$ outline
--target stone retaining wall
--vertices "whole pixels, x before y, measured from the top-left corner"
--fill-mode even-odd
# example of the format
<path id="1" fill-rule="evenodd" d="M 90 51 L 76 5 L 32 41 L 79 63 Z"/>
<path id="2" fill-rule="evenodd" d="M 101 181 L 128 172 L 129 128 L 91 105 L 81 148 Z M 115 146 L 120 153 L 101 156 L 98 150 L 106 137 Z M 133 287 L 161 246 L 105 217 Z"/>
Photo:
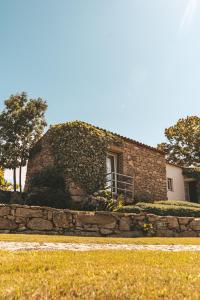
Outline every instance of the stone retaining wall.
<path id="1" fill-rule="evenodd" d="M 200 236 L 200 218 L 186 217 L 174 217 L 170 216 L 164 217 L 151 214 L 118 213 L 104 212 L 93 212 L 77 211 L 63 210 L 44 207 L 33 207 L 18 205 L 0 205 L 0 233 L 7 233 L 11 232 L 16 233 L 37 233 L 56 234 L 71 235 L 96 236 L 109 236 L 132 237 L 144 236 L 189 237 L 193 237 Z"/>

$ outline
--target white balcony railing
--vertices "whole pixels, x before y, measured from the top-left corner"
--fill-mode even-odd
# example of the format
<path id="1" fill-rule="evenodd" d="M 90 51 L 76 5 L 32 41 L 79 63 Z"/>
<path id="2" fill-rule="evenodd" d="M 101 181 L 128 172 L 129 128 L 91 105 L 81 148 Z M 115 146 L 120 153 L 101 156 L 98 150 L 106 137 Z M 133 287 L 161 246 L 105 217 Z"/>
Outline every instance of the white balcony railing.
<path id="1" fill-rule="evenodd" d="M 112 193 L 116 195 L 123 194 L 124 197 L 129 197 L 133 198 L 134 196 L 134 177 L 126 175 L 119 173 L 113 172 L 111 172 L 106 174 L 106 189 L 111 191 Z"/>

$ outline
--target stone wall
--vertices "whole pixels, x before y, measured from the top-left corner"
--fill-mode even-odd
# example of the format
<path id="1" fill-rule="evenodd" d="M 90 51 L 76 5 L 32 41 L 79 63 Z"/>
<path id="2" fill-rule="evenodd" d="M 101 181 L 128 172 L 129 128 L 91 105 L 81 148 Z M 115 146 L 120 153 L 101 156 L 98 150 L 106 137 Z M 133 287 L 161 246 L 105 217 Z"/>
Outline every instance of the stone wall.
<path id="1" fill-rule="evenodd" d="M 200 218 L 186 217 L 173 217 L 171 216 L 163 217 L 150 214 L 136 214 L 132 213 L 128 214 L 122 213 L 100 212 L 90 212 L 78 211 L 62 210 L 44 207 L 33 207 L 18 205 L 4 205 L 0 204 L 0 233 L 7 233 L 11 232 L 16 233 L 32 233 L 55 234 L 72 235 L 95 236 L 108 236 L 129 237 L 150 236 L 181 237 L 193 237 L 200 236 Z"/>
<path id="2" fill-rule="evenodd" d="M 148 199 L 155 200 L 167 200 L 166 174 L 166 163 L 164 154 L 160 152 L 153 148 L 130 141 L 124 140 L 122 147 L 117 147 L 110 144 L 109 150 L 114 153 L 118 153 L 119 157 L 119 172 L 128 175 L 135 177 L 133 181 L 134 187 L 134 195 L 137 200 L 144 200 Z"/>

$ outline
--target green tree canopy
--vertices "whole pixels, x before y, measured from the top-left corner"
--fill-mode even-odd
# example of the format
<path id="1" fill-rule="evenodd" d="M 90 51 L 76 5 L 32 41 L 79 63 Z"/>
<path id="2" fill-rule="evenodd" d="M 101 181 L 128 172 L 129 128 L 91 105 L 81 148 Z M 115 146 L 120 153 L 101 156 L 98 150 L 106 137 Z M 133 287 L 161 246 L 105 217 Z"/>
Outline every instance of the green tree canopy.
<path id="1" fill-rule="evenodd" d="M 200 117 L 196 116 L 187 116 L 189 117 L 179 119 L 177 123 L 169 128 L 165 129 L 165 135 L 168 141 L 169 142 L 162 143 L 158 145 L 158 149 L 163 150 L 166 154 L 167 161 L 183 166 L 188 167 L 200 167 Z"/>
<path id="2" fill-rule="evenodd" d="M 0 163 L 1 167 L 15 170 L 14 171 L 14 190 L 16 187 L 16 168 L 19 167 L 21 172 L 21 167 L 26 165 L 27 160 L 29 156 L 30 151 L 33 146 L 41 136 L 46 125 L 45 116 L 45 112 L 47 108 L 46 102 L 42 98 L 32 99 L 28 99 L 27 93 L 23 92 L 21 94 L 11 95 L 9 99 L 4 102 L 5 106 L 4 110 L 0 113 Z M 21 173 L 20 174 L 20 183 L 21 181 Z"/>

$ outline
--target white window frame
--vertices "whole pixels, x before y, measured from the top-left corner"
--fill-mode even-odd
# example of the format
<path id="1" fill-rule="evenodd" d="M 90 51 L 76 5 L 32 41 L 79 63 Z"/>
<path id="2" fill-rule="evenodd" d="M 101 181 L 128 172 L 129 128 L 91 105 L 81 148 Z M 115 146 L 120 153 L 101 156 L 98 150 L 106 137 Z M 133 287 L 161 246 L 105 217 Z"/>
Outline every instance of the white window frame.
<path id="1" fill-rule="evenodd" d="M 174 192 L 174 182 L 173 178 L 168 177 L 167 180 L 167 190 L 171 192 Z"/>
<path id="2" fill-rule="evenodd" d="M 109 152 L 107 152 L 107 156 L 112 156 L 114 158 L 114 177 L 115 185 L 113 190 L 116 194 L 117 192 L 117 154 Z M 113 174 L 111 174 L 112 176 L 113 176 Z M 111 178 L 113 179 L 113 177 Z"/>

